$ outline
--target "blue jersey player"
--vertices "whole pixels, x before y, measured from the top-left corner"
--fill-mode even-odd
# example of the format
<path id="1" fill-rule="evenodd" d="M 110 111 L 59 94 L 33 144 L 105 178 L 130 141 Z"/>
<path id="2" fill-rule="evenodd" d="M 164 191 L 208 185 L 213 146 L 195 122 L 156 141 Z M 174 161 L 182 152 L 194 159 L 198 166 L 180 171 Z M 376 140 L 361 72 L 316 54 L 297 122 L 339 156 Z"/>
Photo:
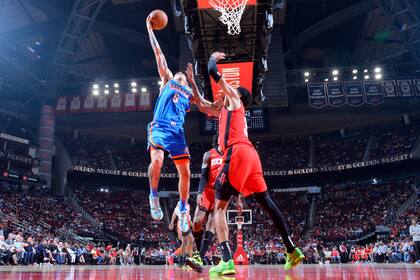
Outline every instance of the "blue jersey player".
<path id="1" fill-rule="evenodd" d="M 189 230 L 188 219 L 187 201 L 189 197 L 190 181 L 190 157 L 188 147 L 185 140 L 183 124 L 184 126 L 185 116 L 190 108 L 190 103 L 193 96 L 192 90 L 188 85 L 185 75 L 181 72 L 174 74 L 168 69 L 166 60 L 155 37 L 151 22 L 150 16 L 146 22 L 150 41 L 156 58 L 159 74 L 162 81 L 161 91 L 155 106 L 153 120 L 148 126 L 148 150 L 151 157 L 151 161 L 148 172 L 149 178 L 150 188 L 149 203 L 153 220 L 160 220 L 164 217 L 159 203 L 158 192 L 158 187 L 164 156 L 164 151 L 168 152 L 174 163 L 179 174 L 179 182 L 178 186 L 180 197 L 179 207 L 180 217 L 179 219 L 181 231 L 186 234 Z"/>

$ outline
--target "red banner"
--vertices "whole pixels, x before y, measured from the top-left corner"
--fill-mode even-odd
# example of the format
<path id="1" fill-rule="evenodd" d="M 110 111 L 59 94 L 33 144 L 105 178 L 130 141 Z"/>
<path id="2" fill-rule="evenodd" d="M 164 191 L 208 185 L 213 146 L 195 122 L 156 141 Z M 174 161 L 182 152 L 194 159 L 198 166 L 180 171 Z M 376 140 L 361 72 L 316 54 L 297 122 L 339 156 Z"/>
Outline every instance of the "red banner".
<path id="1" fill-rule="evenodd" d="M 67 101 L 66 97 L 59 97 L 57 101 L 56 108 L 56 112 L 59 113 L 66 113 L 67 111 Z"/>
<path id="2" fill-rule="evenodd" d="M 229 85 L 236 89 L 240 86 L 246 88 L 252 93 L 253 75 L 253 62 L 241 62 L 239 63 L 230 63 L 218 64 L 219 71 L 223 76 Z M 211 83 L 213 95 L 214 100 L 217 100 L 221 93 L 222 92 L 214 81 L 215 80 L 211 79 Z"/>
<path id="3" fill-rule="evenodd" d="M 72 96 L 70 100 L 70 113 L 80 113 L 82 108 L 81 105 L 82 104 L 80 96 Z"/>
<path id="4" fill-rule="evenodd" d="M 110 107 L 110 111 L 115 112 L 120 112 L 122 108 L 122 105 L 123 95 L 119 94 L 120 93 L 115 93 L 111 98 Z"/>
<path id="5" fill-rule="evenodd" d="M 127 111 L 125 112 L 132 111 L 136 111 L 137 109 L 137 96 L 133 93 L 127 93 L 129 94 L 125 94 L 124 98 L 124 102 L 123 111 Z"/>
<path id="6" fill-rule="evenodd" d="M 110 95 L 103 95 L 95 96 L 91 95 L 81 96 L 75 96 L 59 97 L 56 102 L 56 106 L 55 111 L 60 114 L 70 113 L 79 114 L 77 113 L 114 112 L 126 112 L 150 110 L 152 109 L 152 96 L 150 92 L 136 93 L 138 94 L 130 93 L 122 93 Z"/>
<path id="7" fill-rule="evenodd" d="M 212 6 L 210 4 L 210 0 L 197 0 L 197 4 L 199 9 L 205 9 L 212 8 Z M 248 0 L 247 6 L 248 5 L 256 5 L 256 1 L 258 0 Z M 237 0 L 227 0 L 230 2 L 234 2 Z"/>
<path id="8" fill-rule="evenodd" d="M 94 111 L 95 103 L 95 97 L 91 95 L 86 95 L 83 102 L 83 112 L 92 112 Z"/>
<path id="9" fill-rule="evenodd" d="M 148 92 L 142 92 L 140 93 L 139 106 L 139 110 L 150 110 L 152 105 L 151 98 L 151 94 Z"/>
<path id="10" fill-rule="evenodd" d="M 96 103 L 96 107 L 95 111 L 98 112 L 102 112 L 109 111 L 108 108 L 109 108 L 108 103 L 109 105 L 109 100 L 107 96 L 103 96 L 101 95 L 97 97 Z"/>

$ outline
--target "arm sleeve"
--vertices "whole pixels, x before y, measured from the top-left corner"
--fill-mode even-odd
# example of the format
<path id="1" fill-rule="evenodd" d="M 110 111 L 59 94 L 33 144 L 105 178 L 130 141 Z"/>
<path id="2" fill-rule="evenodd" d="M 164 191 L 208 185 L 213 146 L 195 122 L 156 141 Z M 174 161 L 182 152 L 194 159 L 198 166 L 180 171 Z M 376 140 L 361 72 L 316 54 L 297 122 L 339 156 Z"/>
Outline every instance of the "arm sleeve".
<path id="1" fill-rule="evenodd" d="M 216 59 L 210 58 L 208 64 L 208 74 L 214 79 L 216 83 L 218 83 L 222 77 L 218 70 L 217 64 L 215 60 Z"/>
<path id="2" fill-rule="evenodd" d="M 210 158 L 210 152 L 206 152 L 203 157 L 202 167 L 201 172 L 200 179 L 199 183 L 198 194 L 202 194 L 206 185 L 207 185 L 210 166 L 209 162 Z"/>

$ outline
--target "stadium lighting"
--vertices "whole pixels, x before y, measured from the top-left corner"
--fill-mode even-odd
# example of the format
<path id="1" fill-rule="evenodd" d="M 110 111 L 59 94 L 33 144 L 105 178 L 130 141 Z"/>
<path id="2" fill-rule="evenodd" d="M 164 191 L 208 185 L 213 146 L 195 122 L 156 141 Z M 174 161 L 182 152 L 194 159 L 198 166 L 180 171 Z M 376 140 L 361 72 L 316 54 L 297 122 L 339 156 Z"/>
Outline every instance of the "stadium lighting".
<path id="1" fill-rule="evenodd" d="M 376 67 L 374 70 L 375 73 L 381 73 L 382 69 L 380 67 Z"/>
<path id="2" fill-rule="evenodd" d="M 371 77 L 369 75 L 365 75 L 364 78 L 366 80 L 367 80 Z"/>
<path id="3" fill-rule="evenodd" d="M 119 92 L 119 90 L 115 90 L 114 92 L 118 94 Z"/>
<path id="4" fill-rule="evenodd" d="M 305 72 L 304 75 L 304 77 L 309 77 L 310 75 L 310 73 L 309 72 Z"/>
<path id="5" fill-rule="evenodd" d="M 310 81 L 309 80 L 307 77 L 305 80 L 306 83 Z"/>
<path id="6" fill-rule="evenodd" d="M 364 73 L 368 73 L 368 69 L 364 69 Z"/>
<path id="7" fill-rule="evenodd" d="M 353 76 L 353 80 L 357 80 L 359 78 L 357 76 Z"/>
<path id="8" fill-rule="evenodd" d="M 333 80 L 336 81 L 338 80 L 338 77 L 334 77 Z"/>
<path id="9" fill-rule="evenodd" d="M 162 81 L 160 80 L 156 83 L 160 86 L 162 86 Z"/>
<path id="10" fill-rule="evenodd" d="M 94 91 L 95 90 L 99 89 L 99 85 L 98 84 L 94 84 L 93 87 Z"/>
<path id="11" fill-rule="evenodd" d="M 119 84 L 118 83 L 114 83 L 114 88 L 119 88 Z"/>
<path id="12" fill-rule="evenodd" d="M 381 73 L 377 73 L 375 76 L 376 81 L 377 80 L 381 80 L 382 78 L 382 74 Z"/>
<path id="13" fill-rule="evenodd" d="M 137 87 L 137 83 L 135 82 L 131 82 L 131 87 Z"/>
<path id="14" fill-rule="evenodd" d="M 133 93 L 137 93 L 137 89 L 135 87 L 131 89 L 132 94 Z"/>
<path id="15" fill-rule="evenodd" d="M 109 88 L 109 85 L 107 84 L 105 84 L 105 88 Z"/>
<path id="16" fill-rule="evenodd" d="M 104 94 L 107 95 L 109 94 L 109 90 L 104 90 Z"/>
<path id="17" fill-rule="evenodd" d="M 353 69 L 352 72 L 353 74 L 357 74 L 358 72 L 358 70 L 357 69 Z"/>
<path id="18" fill-rule="evenodd" d="M 334 69 L 332 72 L 333 75 L 336 76 L 340 73 L 339 72 L 337 69 Z"/>
<path id="19" fill-rule="evenodd" d="M 372 182 L 373 184 L 377 184 L 378 182 L 376 178 L 373 178 Z"/>
<path id="20" fill-rule="evenodd" d="M 327 78 L 323 81 L 328 82 L 330 80 Z"/>
<path id="21" fill-rule="evenodd" d="M 99 94 L 99 90 L 95 89 L 95 91 L 94 89 L 92 93 L 94 96 L 98 96 Z"/>
<path id="22" fill-rule="evenodd" d="M 141 93 L 142 91 L 143 93 L 147 92 L 147 88 L 146 87 L 142 87 L 141 89 Z"/>

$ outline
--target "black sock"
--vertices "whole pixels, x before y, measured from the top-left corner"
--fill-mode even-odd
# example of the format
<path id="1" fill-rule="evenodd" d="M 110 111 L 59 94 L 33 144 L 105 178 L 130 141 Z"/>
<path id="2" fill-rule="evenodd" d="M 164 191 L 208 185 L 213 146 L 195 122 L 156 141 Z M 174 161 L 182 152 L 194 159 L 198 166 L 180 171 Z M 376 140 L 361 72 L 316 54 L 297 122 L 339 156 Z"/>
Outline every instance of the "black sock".
<path id="1" fill-rule="evenodd" d="M 220 247 L 222 251 L 222 260 L 225 262 L 227 262 L 232 259 L 232 255 L 229 243 L 230 242 L 226 241 L 221 243 L 220 242 Z"/>
<path id="2" fill-rule="evenodd" d="M 195 241 L 197 251 L 199 251 L 201 246 L 203 233 L 203 230 L 202 230 L 195 232 L 196 231 L 192 231 L 193 236 Z"/>
<path id="3" fill-rule="evenodd" d="M 272 220 L 276 228 L 279 232 L 281 236 L 286 247 L 288 253 L 292 253 L 294 251 L 295 247 L 289 235 L 288 231 L 287 226 L 281 213 L 279 209 L 276 205 L 271 199 L 268 193 L 264 192 L 265 193 L 259 193 L 254 195 L 258 203 L 261 205 L 265 212 L 267 212 Z"/>
<path id="4" fill-rule="evenodd" d="M 201 243 L 200 250 L 200 255 L 201 259 L 205 259 L 204 258 L 209 248 L 213 242 L 215 235 L 215 234 L 209 231 L 206 231 L 204 235 L 204 237 Z"/>

